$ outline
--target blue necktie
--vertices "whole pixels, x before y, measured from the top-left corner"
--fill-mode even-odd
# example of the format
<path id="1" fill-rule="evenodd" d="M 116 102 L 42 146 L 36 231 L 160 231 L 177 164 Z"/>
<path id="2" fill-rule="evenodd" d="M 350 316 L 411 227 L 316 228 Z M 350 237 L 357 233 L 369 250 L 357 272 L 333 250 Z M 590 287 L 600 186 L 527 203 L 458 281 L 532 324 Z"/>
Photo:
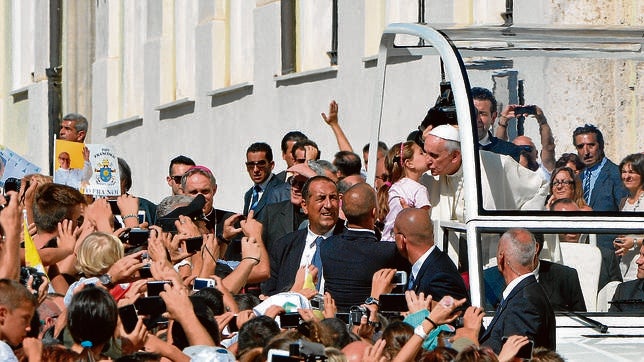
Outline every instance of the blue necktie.
<path id="1" fill-rule="evenodd" d="M 316 289 L 320 290 L 319 289 L 322 278 L 323 273 L 322 272 L 322 263 L 321 259 L 320 250 L 321 244 L 324 239 L 324 238 L 320 236 L 315 239 L 316 249 L 316 250 L 312 258 L 311 263 L 313 265 L 318 269 L 318 276 L 316 284 Z"/>
<path id="2" fill-rule="evenodd" d="M 253 190 L 251 202 L 249 210 L 253 210 L 256 207 L 259 200 L 259 194 L 261 191 L 262 190 L 260 186 L 259 185 L 255 185 L 253 188 Z"/>
<path id="3" fill-rule="evenodd" d="M 583 188 L 583 197 L 587 204 L 590 204 L 590 192 L 591 192 L 590 188 L 591 176 L 591 172 L 590 170 L 586 170 L 585 172 Z"/>
<path id="4" fill-rule="evenodd" d="M 407 286 L 407 290 L 412 290 L 415 282 L 415 279 L 412 273 L 410 273 L 409 281 L 408 282 Z"/>

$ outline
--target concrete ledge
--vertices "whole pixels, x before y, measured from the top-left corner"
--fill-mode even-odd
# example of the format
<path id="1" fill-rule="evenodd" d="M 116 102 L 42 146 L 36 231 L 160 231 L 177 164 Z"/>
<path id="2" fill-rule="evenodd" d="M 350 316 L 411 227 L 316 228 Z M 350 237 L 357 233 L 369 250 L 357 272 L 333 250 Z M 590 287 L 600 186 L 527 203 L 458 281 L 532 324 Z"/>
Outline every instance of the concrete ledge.
<path id="1" fill-rule="evenodd" d="M 108 129 L 121 126 L 126 125 L 132 124 L 138 122 L 142 123 L 143 118 L 142 117 L 142 116 L 137 115 L 131 117 L 108 123 L 103 129 Z"/>
<path id="2" fill-rule="evenodd" d="M 223 95 L 227 95 L 231 93 L 239 92 L 248 91 L 252 92 L 254 85 L 252 82 L 244 82 L 240 83 L 226 87 L 217 89 L 206 93 L 207 96 L 215 97 Z"/>
<path id="3" fill-rule="evenodd" d="M 321 80 L 335 78 L 337 75 L 337 66 L 332 66 L 330 67 L 323 68 L 302 72 L 297 72 L 285 75 L 280 76 L 276 76 L 274 79 L 277 87 L 284 86 L 313 82 Z"/>
<path id="4" fill-rule="evenodd" d="M 154 108 L 154 110 L 161 111 L 165 111 L 170 110 L 174 108 L 190 105 L 195 103 L 195 100 L 191 98 L 187 97 L 186 97 L 164 104 L 160 105 Z"/>

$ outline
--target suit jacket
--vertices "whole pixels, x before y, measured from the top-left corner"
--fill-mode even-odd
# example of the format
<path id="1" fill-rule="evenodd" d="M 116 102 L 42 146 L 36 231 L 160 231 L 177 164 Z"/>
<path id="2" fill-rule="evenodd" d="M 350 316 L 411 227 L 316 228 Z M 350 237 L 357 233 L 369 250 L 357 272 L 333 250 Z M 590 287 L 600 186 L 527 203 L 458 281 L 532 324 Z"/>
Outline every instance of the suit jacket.
<path id="1" fill-rule="evenodd" d="M 602 168 L 593 187 L 589 205 L 595 211 L 619 211 L 621 199 L 628 196 L 628 191 L 624 186 L 620 174 L 619 167 L 610 160 L 606 158 L 606 162 Z M 581 176 L 582 185 L 583 185 L 586 174 L 582 171 Z"/>
<path id="2" fill-rule="evenodd" d="M 257 219 L 261 219 L 263 210 L 266 205 L 275 203 L 290 199 L 290 185 L 281 181 L 273 175 L 268 183 L 267 183 L 262 195 L 255 208 L 254 217 Z M 248 215 L 254 185 L 244 194 L 244 205 L 243 214 Z"/>
<path id="3" fill-rule="evenodd" d="M 488 131 L 490 143 L 486 145 L 479 147 L 483 150 L 512 157 L 515 161 L 519 162 L 520 160 L 521 148 L 513 143 L 500 139 L 496 137 L 492 136 L 491 132 Z"/>
<path id="4" fill-rule="evenodd" d="M 487 329 L 479 340 L 482 345 L 489 347 L 498 355 L 503 345 L 502 339 L 504 336 L 519 335 L 526 336 L 534 341 L 534 347 L 545 347 L 555 351 L 556 343 L 556 325 L 554 313 L 544 290 L 532 274 L 518 283 L 505 300 L 501 303 Z"/>
<path id="5" fill-rule="evenodd" d="M 291 288 L 300 265 L 300 261 L 304 250 L 308 229 L 302 229 L 287 234 L 276 241 L 272 247 L 268 250 L 270 262 L 270 278 L 261 284 L 262 293 L 269 296 L 282 292 L 287 291 Z M 333 234 L 341 233 L 344 228 L 341 223 L 337 223 Z"/>
<path id="6" fill-rule="evenodd" d="M 577 272 L 574 268 L 540 259 L 539 270 L 539 283 L 543 288 L 554 311 L 587 311 Z M 490 308 L 496 308 L 501 301 L 503 291 L 506 287 L 504 279 L 496 266 L 486 269 L 484 272 L 486 303 L 486 307 Z"/>
<path id="7" fill-rule="evenodd" d="M 272 204 L 266 206 L 261 219 L 259 220 L 263 225 L 263 232 L 262 239 L 268 250 L 276 240 L 287 234 L 296 230 L 294 226 L 294 206 L 289 199 L 284 201 Z M 302 214 L 302 220 L 306 220 L 306 215 Z"/>
<path id="8" fill-rule="evenodd" d="M 409 263 L 399 253 L 394 243 L 380 241 L 375 234 L 368 231 L 354 230 L 346 230 L 344 233 L 330 237 L 321 243 L 321 255 L 325 285 L 325 291 L 330 293 L 334 299 L 339 312 L 348 312 L 351 306 L 363 304 L 366 298 L 371 295 L 372 278 L 376 271 L 383 268 L 392 268 L 409 271 Z"/>
<path id="9" fill-rule="evenodd" d="M 412 285 L 411 289 L 418 293 L 422 292 L 426 295 L 431 294 L 434 301 L 439 301 L 443 296 L 448 295 L 456 299 L 467 298 L 468 302 L 465 305 L 469 305 L 469 296 L 463 278 L 458 272 L 457 268 L 447 254 L 436 247 L 429 255 L 421 267 Z"/>
<path id="10" fill-rule="evenodd" d="M 621 283 L 616 287 L 615 293 L 612 299 L 613 302 L 609 308 L 609 312 L 640 312 L 644 311 L 644 279 L 638 279 Z M 614 303 L 617 301 L 626 301 L 629 300 L 634 301 L 639 299 L 639 303 Z"/>

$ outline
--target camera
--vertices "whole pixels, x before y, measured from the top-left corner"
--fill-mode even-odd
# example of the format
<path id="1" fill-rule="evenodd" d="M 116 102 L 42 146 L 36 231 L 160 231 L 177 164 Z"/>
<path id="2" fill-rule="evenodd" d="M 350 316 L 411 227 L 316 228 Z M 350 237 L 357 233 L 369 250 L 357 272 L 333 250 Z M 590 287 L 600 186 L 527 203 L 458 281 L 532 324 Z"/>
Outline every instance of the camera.
<path id="1" fill-rule="evenodd" d="M 320 294 L 317 294 L 310 300 L 311 308 L 315 310 L 324 310 L 324 296 Z"/>
<path id="2" fill-rule="evenodd" d="M 14 191 L 18 193 L 20 192 L 21 184 L 21 180 L 17 178 L 13 177 L 10 177 L 5 180 L 4 185 L 4 192 L 5 194 L 10 191 Z"/>
<path id="3" fill-rule="evenodd" d="M 445 124 L 458 125 L 454 96 L 451 87 L 451 82 L 440 82 L 440 94 L 434 106 L 430 108 L 425 117 L 419 126 L 414 141 L 422 147 L 424 143 L 422 135 L 423 131 L 429 126 L 434 127 Z"/>
<path id="4" fill-rule="evenodd" d="M 527 106 L 514 107 L 514 112 L 516 116 L 520 116 L 524 114 L 536 115 L 536 106 L 534 105 L 529 105 Z"/>
<path id="5" fill-rule="evenodd" d="M 396 272 L 392 280 L 392 284 L 399 285 L 407 285 L 407 273 L 404 271 L 396 271 Z"/>
<path id="6" fill-rule="evenodd" d="M 368 319 L 370 315 L 370 310 L 367 308 L 363 306 L 352 306 L 350 309 L 349 314 L 349 318 L 350 324 L 355 325 L 360 325 L 362 316 L 366 316 Z"/>
<path id="7" fill-rule="evenodd" d="M 20 283 L 25 286 L 27 286 L 28 280 L 30 276 L 33 276 L 33 280 L 31 286 L 34 291 L 38 291 L 39 288 L 44 282 L 42 278 L 45 274 L 32 267 L 21 267 L 20 272 Z"/>

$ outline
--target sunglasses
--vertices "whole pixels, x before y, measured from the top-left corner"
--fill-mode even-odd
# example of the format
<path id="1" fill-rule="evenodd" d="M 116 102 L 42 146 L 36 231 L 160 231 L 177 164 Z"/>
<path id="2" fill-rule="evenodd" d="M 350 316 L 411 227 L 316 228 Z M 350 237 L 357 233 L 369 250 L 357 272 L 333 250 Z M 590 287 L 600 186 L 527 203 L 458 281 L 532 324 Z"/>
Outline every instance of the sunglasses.
<path id="1" fill-rule="evenodd" d="M 178 175 L 176 176 L 171 176 L 172 180 L 177 184 L 180 184 L 183 176 L 182 175 Z"/>
<path id="2" fill-rule="evenodd" d="M 264 160 L 259 160 L 261 161 L 249 161 L 245 163 L 247 169 L 252 169 L 256 167 L 263 168 L 267 166 L 268 165 L 268 161 Z"/>

